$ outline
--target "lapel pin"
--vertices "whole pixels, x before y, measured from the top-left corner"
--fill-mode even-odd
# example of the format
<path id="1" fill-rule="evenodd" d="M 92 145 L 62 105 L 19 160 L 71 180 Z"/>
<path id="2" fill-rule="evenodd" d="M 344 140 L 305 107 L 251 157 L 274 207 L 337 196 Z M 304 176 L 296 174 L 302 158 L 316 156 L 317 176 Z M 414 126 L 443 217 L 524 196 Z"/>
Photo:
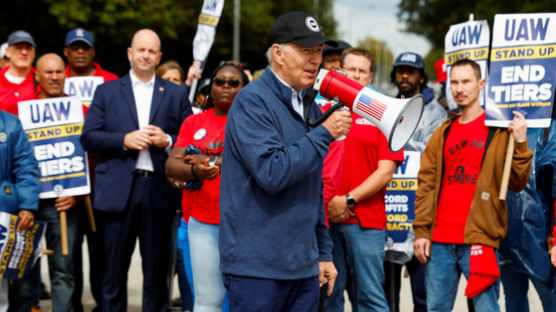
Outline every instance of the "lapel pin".
<path id="1" fill-rule="evenodd" d="M 159 87 L 159 91 L 163 92 L 164 91 L 164 87 L 160 86 L 162 87 Z"/>

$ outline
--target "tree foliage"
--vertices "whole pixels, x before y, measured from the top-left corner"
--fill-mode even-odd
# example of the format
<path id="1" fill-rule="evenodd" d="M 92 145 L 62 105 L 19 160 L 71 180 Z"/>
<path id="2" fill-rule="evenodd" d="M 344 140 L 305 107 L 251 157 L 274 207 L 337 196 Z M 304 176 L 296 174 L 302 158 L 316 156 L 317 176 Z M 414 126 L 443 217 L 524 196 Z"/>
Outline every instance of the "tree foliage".
<path id="1" fill-rule="evenodd" d="M 399 20 L 407 25 L 406 31 L 422 35 L 430 41 L 432 48 L 429 54 L 425 59 L 428 68 L 432 67 L 435 61 L 442 57 L 444 49 L 444 38 L 451 25 L 467 21 L 471 13 L 474 14 L 474 20 L 487 20 L 492 29 L 495 14 L 522 13 L 549 12 L 556 12 L 556 1 L 552 0 L 472 0 L 462 1 L 440 0 L 400 0 L 398 15 Z"/>
<path id="2" fill-rule="evenodd" d="M 129 69 L 126 51 L 134 32 L 142 28 L 151 28 L 159 34 L 162 42 L 163 60 L 174 59 L 186 68 L 192 63 L 192 42 L 197 28 L 198 18 L 203 0 L 39 0 L 19 0 L 5 2 L 0 17 L 3 22 L 0 26 L 0 35 L 7 39 L 8 34 L 17 29 L 27 30 L 33 35 L 37 44 L 37 55 L 52 52 L 62 54 L 66 32 L 78 26 L 88 29 L 95 36 L 96 60 L 104 67 L 121 75 L 125 74 Z M 267 48 L 267 36 L 273 22 L 280 14 L 292 11 L 302 11 L 314 13 L 313 0 L 283 0 L 278 2 L 270 0 L 241 0 L 240 45 L 240 58 L 254 69 L 263 68 L 266 64 L 264 53 Z M 214 43 L 205 68 L 205 76 L 221 61 L 231 59 L 233 40 L 233 12 L 234 0 L 226 0 Z M 323 26 L 328 36 L 335 37 L 336 31 L 336 23 L 332 16 L 332 0 L 319 0 L 316 17 Z"/>

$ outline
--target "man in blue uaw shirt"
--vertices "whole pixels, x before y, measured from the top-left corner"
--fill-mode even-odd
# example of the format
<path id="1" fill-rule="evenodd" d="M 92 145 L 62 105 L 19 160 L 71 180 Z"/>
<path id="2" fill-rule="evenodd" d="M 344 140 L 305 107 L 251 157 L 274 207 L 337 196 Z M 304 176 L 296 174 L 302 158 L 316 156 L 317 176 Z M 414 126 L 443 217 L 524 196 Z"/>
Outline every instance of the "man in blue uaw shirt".
<path id="1" fill-rule="evenodd" d="M 334 41 L 327 39 L 313 16 L 301 12 L 283 14 L 274 22 L 269 35 L 267 56 L 270 64 L 260 78 L 251 83 L 239 92 L 229 112 L 222 165 L 220 204 L 220 242 L 221 268 L 230 299 L 230 311 L 317 311 L 319 299 L 319 287 L 327 282 L 330 295 L 337 273 L 332 261 L 332 243 L 325 224 L 321 177 L 323 162 L 331 142 L 348 132 L 351 122 L 350 112 L 337 111 L 317 127 L 310 127 L 307 122 L 320 116 L 320 110 L 313 100 L 315 92 L 310 89 L 317 75 L 325 43 L 336 45 Z"/>

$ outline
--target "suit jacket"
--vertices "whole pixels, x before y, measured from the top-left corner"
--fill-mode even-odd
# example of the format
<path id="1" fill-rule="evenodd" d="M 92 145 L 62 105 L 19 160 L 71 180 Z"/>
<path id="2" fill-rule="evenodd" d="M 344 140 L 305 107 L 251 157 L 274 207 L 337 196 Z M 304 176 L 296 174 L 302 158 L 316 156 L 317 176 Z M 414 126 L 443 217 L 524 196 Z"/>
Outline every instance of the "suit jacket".
<path id="1" fill-rule="evenodd" d="M 96 90 L 89 110 L 86 116 L 81 141 L 84 148 L 99 155 L 99 161 L 95 169 L 94 196 L 95 208 L 102 211 L 117 212 L 122 211 L 126 206 L 131 190 L 138 151 L 124 148 L 124 136 L 128 133 L 139 129 L 136 106 L 129 74 L 121 78 L 102 84 Z M 152 102 L 150 112 L 149 123 L 157 126 L 172 137 L 172 143 L 176 142 L 180 127 L 185 117 L 192 113 L 190 105 L 184 88 L 156 76 L 153 91 Z M 168 156 L 167 152 L 162 148 L 151 146 L 149 150 L 155 171 L 153 192 L 157 199 L 157 206 L 163 209 L 174 210 L 179 204 L 180 191 L 171 188 L 167 181 L 165 173 L 165 162 Z"/>

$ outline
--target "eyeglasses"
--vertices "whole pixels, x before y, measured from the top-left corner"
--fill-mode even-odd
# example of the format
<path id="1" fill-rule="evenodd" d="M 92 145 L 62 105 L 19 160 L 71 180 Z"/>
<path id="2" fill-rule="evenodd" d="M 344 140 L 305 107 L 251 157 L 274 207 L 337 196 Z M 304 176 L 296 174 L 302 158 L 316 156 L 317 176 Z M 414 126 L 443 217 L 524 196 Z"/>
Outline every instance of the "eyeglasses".
<path id="1" fill-rule="evenodd" d="M 213 82 L 216 86 L 221 87 L 225 85 L 227 83 L 230 87 L 235 88 L 237 88 L 240 84 L 241 83 L 240 80 L 235 79 L 227 80 L 220 78 L 215 78 L 214 77 Z"/>

